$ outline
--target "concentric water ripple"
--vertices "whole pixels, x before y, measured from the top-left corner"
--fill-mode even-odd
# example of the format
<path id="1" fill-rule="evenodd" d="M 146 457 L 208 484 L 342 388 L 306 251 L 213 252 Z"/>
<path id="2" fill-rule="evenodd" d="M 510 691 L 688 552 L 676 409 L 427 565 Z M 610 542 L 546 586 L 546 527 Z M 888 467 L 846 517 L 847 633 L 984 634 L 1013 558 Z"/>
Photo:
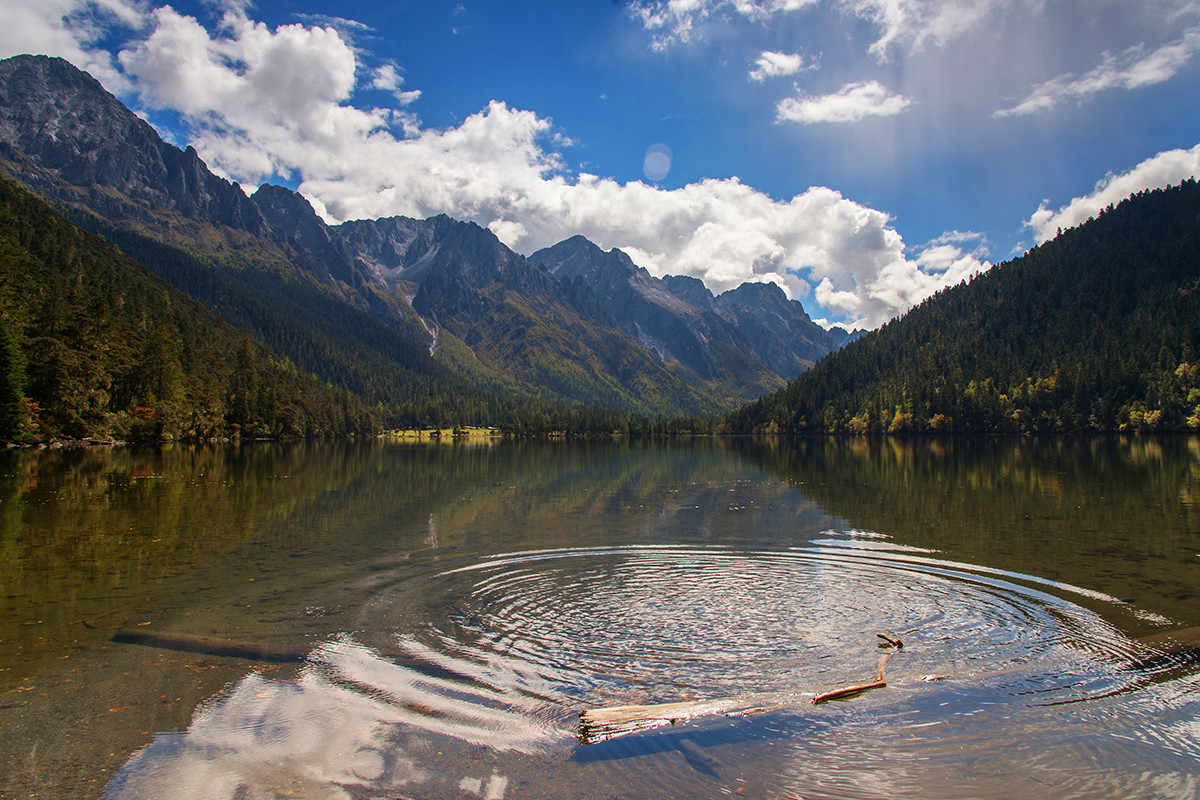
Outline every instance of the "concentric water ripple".
<path id="1" fill-rule="evenodd" d="M 516 552 L 415 572 L 374 574 L 356 628 L 320 643 L 296 677 L 272 681 L 253 673 L 205 706 L 185 735 L 163 735 L 132 759 L 105 796 L 336 797 L 340 798 L 571 797 L 587 800 L 713 797 L 929 798 L 1047 796 L 1081 800 L 1194 796 L 1200 785 L 1193 758 L 1200 739 L 1188 695 L 1198 691 L 1194 656 L 1152 651 L 1122 635 L 1113 621 L 1137 614 L 1111 597 L 1025 575 L 941 560 L 936 554 L 851 535 L 778 550 L 680 546 L 573 548 Z M 589 707 L 733 697 L 772 692 L 789 700 L 767 713 L 732 718 L 714 715 L 586 746 L 576 742 L 578 712 Z M 843 703 L 807 704 L 812 693 L 872 680 L 880 658 L 879 632 L 905 642 L 886 662 L 887 687 Z"/>
<path id="2" fill-rule="evenodd" d="M 386 588 L 363 610 L 362 635 L 381 647 L 402 646 L 450 672 L 489 683 L 504 682 L 530 695 L 570 708 L 599 704 L 647 703 L 752 692 L 811 689 L 855 682 L 874 674 L 879 633 L 902 638 L 906 648 L 888 667 L 889 680 L 911 681 L 983 675 L 1034 704 L 1069 702 L 1120 690 L 1138 679 L 1121 665 L 1136 661 L 1142 651 L 1081 602 L 1117 607 L 1115 599 L 1029 577 L 939 560 L 932 554 L 874 543 L 829 541 L 790 550 L 760 551 L 672 546 L 545 550 L 505 554 Z"/>

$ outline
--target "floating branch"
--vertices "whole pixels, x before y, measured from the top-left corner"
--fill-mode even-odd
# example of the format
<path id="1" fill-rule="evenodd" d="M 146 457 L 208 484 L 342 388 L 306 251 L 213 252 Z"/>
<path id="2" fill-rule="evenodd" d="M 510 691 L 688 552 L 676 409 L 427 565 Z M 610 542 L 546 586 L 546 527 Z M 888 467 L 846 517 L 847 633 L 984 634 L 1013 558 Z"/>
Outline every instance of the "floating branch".
<path id="1" fill-rule="evenodd" d="M 874 682 L 849 686 L 814 696 L 810 693 L 798 691 L 750 694 L 727 698 L 644 705 L 628 705 L 583 710 L 580 715 L 579 739 L 582 744 L 599 743 L 616 737 L 670 725 L 700 717 L 717 715 L 740 716 L 785 708 L 807 701 L 815 704 L 837 699 L 847 699 L 869 690 L 886 686 L 883 677 L 884 668 L 892 650 L 899 650 L 903 646 L 900 641 L 878 634 L 886 642 L 880 646 L 889 649 L 880 658 Z"/>
<path id="2" fill-rule="evenodd" d="M 722 715 L 729 716 L 741 716 L 773 710 L 802 703 L 810 697 L 811 693 L 795 691 L 750 694 L 729 698 L 676 702 L 660 704 L 616 706 L 583 710 L 580 715 L 579 738 L 582 744 L 599 743 L 616 737 L 706 716 Z"/>
<path id="3" fill-rule="evenodd" d="M 847 699 L 872 689 L 886 687 L 887 683 L 881 680 L 870 683 L 845 687 L 814 696 L 811 700 L 811 704 L 819 704 L 832 700 Z"/>
<path id="4" fill-rule="evenodd" d="M 883 688 L 887 685 L 884 679 L 884 670 L 888 659 L 891 654 L 890 649 L 894 647 L 897 651 L 903 647 L 902 642 L 888 637 L 882 634 L 877 634 L 878 637 L 884 639 L 886 643 L 881 643 L 880 647 L 889 648 L 889 652 L 885 652 L 880 658 L 874 682 L 849 686 L 823 693 L 812 698 L 811 703 L 817 704 L 833 700 L 850 698 L 872 689 Z"/>

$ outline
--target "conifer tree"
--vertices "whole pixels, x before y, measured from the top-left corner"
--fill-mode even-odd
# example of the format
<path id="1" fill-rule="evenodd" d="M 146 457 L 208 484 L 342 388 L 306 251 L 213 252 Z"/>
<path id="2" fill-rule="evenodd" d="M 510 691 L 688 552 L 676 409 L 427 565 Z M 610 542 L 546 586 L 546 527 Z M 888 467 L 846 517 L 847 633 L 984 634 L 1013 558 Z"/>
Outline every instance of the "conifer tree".
<path id="1" fill-rule="evenodd" d="M 0 316 L 0 441 L 9 442 L 17 440 L 23 431 L 26 416 L 23 398 L 26 380 L 24 360 L 6 321 Z"/>

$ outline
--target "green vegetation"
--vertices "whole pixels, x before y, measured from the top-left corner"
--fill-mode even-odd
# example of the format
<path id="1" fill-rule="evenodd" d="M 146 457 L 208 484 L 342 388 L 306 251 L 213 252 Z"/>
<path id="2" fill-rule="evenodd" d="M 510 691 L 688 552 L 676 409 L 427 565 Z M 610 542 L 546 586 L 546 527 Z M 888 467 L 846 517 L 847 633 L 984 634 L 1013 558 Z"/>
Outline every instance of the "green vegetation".
<path id="1" fill-rule="evenodd" d="M 595 331 L 561 328 L 509 301 L 499 305 L 513 337 L 532 340 L 517 361 L 507 355 L 516 343 L 466 339 L 444 329 L 440 360 L 364 310 L 346 304 L 292 269 L 198 255 L 71 210 L 71 221 L 6 179 L 0 191 L 0 441 L 42 441 L 54 438 L 108 438 L 155 441 L 228 437 L 274 438 L 376 434 L 383 430 L 464 430 L 493 427 L 505 436 L 675 435 L 712 433 L 715 422 L 700 415 L 651 419 L 608 376 L 641 374 Z M 890 324 L 827 357 L 789 386 L 731 415 L 720 429 L 740 433 L 826 433 L 1159 431 L 1200 430 L 1200 189 L 1194 180 L 1170 189 L 1145 192 L 972 281 L 939 293 Z M 588 342 L 588 358 L 608 361 L 568 363 L 554 357 L 568 333 Z M 669 409 L 668 386 L 644 386 L 638 393 Z M 603 398 L 617 410 L 562 402 L 582 393 Z M 555 391 L 560 402 L 536 397 L 526 387 L 530 379 Z M 506 373 L 485 364 L 499 359 L 513 367 Z M 454 374 L 460 370 L 476 378 L 470 385 Z"/>
<path id="2" fill-rule="evenodd" d="M 25 422 L 28 416 L 24 402 L 24 393 L 26 381 L 24 358 L 5 320 L 0 317 L 0 441 L 12 441 L 24 435 Z"/>
<path id="3" fill-rule="evenodd" d="M 969 282 L 941 292 L 876 331 L 830 355 L 784 389 L 743 408 L 728 418 L 722 428 L 741 433 L 827 433 L 1151 431 L 1200 430 L 1200 187 L 1194 179 L 1172 188 L 1139 193 L 1090 221 Z"/>
<path id="4" fill-rule="evenodd" d="M 376 408 L 317 380 L 218 319 L 200 305 L 110 246 L 104 239 L 82 231 L 10 181 L 0 180 L 0 439 L 7 441 L 89 437 L 146 440 L 248 436 L 350 435 L 374 433 L 382 425 Z"/>
<path id="5" fill-rule="evenodd" d="M 158 441 L 228 437 L 273 438 L 374 435 L 385 429 L 447 429 L 495 426 L 506 435 L 658 435 L 711 431 L 712 421 L 694 416 L 669 420 L 467 386 L 396 330 L 288 273 L 263 267 L 233 269 L 138 234 L 118 229 L 76 210 L 69 220 L 9 180 L 0 178 L 0 441 L 33 442 L 59 438 Z"/>
<path id="6" fill-rule="evenodd" d="M 689 416 L 676 420 L 654 419 L 641 407 L 630 407 L 626 397 L 614 397 L 616 410 L 570 403 L 568 398 L 594 392 L 594 380 L 549 400 L 537 397 L 525 382 L 480 363 L 470 348 L 451 332 L 443 329 L 436 359 L 386 323 L 330 294 L 299 271 L 266 262 L 252 266 L 237 257 L 207 258 L 111 225 L 85 212 L 71 211 L 71 220 L 95 233 L 219 315 L 225 322 L 259 339 L 293 367 L 367 402 L 387 429 L 429 429 L 497 426 L 507 435 L 661 435 L 680 430 L 711 430 L 714 423 Z M 549 358 L 538 346 L 540 340 L 528 343 L 529 361 L 538 362 Z M 513 359 L 500 358 L 512 372 L 520 372 Z M 490 353 L 490 345 L 480 339 L 472 345 Z"/>

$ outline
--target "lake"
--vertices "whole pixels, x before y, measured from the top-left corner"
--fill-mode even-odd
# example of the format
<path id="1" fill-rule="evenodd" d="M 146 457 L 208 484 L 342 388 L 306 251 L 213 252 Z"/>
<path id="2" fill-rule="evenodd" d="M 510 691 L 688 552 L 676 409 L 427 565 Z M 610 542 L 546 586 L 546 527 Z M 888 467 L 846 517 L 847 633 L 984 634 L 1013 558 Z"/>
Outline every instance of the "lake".
<path id="1" fill-rule="evenodd" d="M 581 798 L 1179 798 L 1200 796 L 1200 438 L 996 438 L 428 444 L 334 442 L 0 452 L 0 796 L 7 798 Z M 590 743 L 580 741 L 580 712 L 615 707 L 726 699 L 757 708 L 698 716 Z M 879 670 L 887 686 L 816 705 L 816 694 L 875 681 Z"/>

